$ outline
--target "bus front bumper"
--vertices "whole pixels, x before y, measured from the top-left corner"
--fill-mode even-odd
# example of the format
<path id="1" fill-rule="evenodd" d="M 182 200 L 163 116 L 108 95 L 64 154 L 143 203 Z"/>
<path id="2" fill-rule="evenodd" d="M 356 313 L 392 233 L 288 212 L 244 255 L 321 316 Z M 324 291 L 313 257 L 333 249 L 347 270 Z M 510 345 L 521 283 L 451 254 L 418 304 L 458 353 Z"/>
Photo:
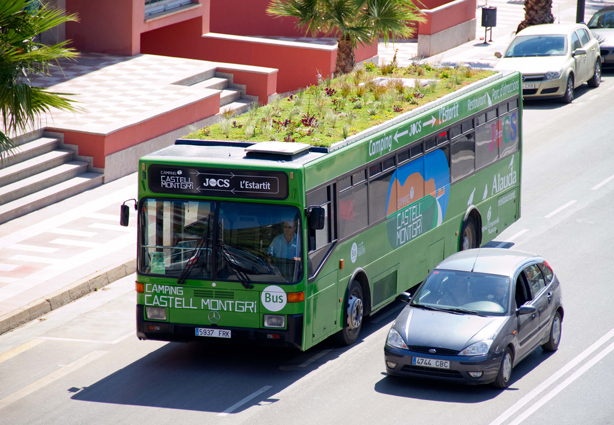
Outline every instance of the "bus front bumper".
<path id="1" fill-rule="evenodd" d="M 142 340 L 148 339 L 152 340 L 186 342 L 191 341 L 203 341 L 225 343 L 259 343 L 267 345 L 274 345 L 287 346 L 301 349 L 302 343 L 303 315 L 287 315 L 287 326 L 285 330 L 223 327 L 223 329 L 231 331 L 232 338 L 209 338 L 196 335 L 196 328 L 219 329 L 219 327 L 182 324 L 145 320 L 143 305 L 137 305 L 136 312 L 137 337 Z"/>

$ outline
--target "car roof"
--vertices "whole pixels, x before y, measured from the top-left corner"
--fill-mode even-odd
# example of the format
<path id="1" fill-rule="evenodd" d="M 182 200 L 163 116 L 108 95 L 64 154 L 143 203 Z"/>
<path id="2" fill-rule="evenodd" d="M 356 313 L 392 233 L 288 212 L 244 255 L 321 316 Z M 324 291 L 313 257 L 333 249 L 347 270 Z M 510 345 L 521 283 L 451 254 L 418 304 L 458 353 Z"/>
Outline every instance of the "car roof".
<path id="1" fill-rule="evenodd" d="M 451 270 L 511 276 L 517 268 L 530 259 L 542 260 L 541 256 L 531 253 L 522 251 L 499 248 L 479 248 L 459 252 L 449 257 L 440 263 L 436 268 L 442 270 Z"/>
<path id="2" fill-rule="evenodd" d="M 522 35 L 546 35 L 555 34 L 564 35 L 569 33 L 573 30 L 581 28 L 586 28 L 584 24 L 541 24 L 527 27 L 518 33 L 517 36 Z"/>
<path id="3" fill-rule="evenodd" d="M 611 11 L 614 10 L 614 6 L 607 6 L 603 8 L 602 8 L 595 12 L 595 14 L 601 12 Z"/>

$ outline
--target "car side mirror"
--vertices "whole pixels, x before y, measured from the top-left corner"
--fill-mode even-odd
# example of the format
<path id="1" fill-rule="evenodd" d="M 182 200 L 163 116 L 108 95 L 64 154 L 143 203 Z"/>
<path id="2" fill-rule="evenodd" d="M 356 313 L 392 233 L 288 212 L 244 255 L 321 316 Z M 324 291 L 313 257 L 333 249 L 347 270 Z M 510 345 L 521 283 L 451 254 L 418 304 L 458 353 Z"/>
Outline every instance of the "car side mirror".
<path id="1" fill-rule="evenodd" d="M 320 230 L 324 229 L 325 225 L 326 212 L 324 208 L 320 206 L 310 206 L 307 210 L 308 224 L 310 229 L 315 230 Z"/>
<path id="2" fill-rule="evenodd" d="M 129 205 L 126 205 L 126 202 L 133 201 L 134 201 L 134 209 L 137 210 L 137 203 L 135 199 L 129 199 L 131 200 L 124 201 L 120 208 L 120 225 L 126 228 L 129 224 L 129 216 L 130 214 Z"/>
<path id="3" fill-rule="evenodd" d="M 495 51 L 494 56 L 498 58 L 502 58 L 502 53 L 500 52 L 496 52 Z"/>
<path id="4" fill-rule="evenodd" d="M 585 55 L 587 54 L 586 50 L 582 49 L 576 49 L 572 54 L 573 58 L 574 57 L 578 55 Z"/>
<path id="5" fill-rule="evenodd" d="M 516 310 L 516 312 L 518 315 L 522 315 L 533 314 L 537 312 L 537 310 L 535 306 L 527 305 L 522 305 L 521 307 Z"/>
<path id="6" fill-rule="evenodd" d="M 399 300 L 407 304 L 411 301 L 411 294 L 407 292 L 402 292 L 398 297 Z"/>

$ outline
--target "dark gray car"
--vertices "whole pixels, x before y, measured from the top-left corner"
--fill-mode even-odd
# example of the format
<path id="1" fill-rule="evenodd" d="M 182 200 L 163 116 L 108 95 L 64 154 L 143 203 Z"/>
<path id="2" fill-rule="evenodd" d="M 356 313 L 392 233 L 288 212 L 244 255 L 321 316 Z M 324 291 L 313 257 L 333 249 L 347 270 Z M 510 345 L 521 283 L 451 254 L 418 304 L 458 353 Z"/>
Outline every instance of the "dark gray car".
<path id="1" fill-rule="evenodd" d="M 605 69 L 614 69 L 614 6 L 608 6 L 601 9 L 593 15 L 587 25 L 593 34 L 594 37 L 599 41 L 602 60 L 603 61 L 602 66 Z"/>
<path id="2" fill-rule="evenodd" d="M 542 257 L 521 251 L 492 248 L 480 248 L 460 252 L 443 261 L 430 273 L 411 299 L 407 292 L 403 296 L 408 305 L 402 310 L 390 329 L 384 349 L 386 370 L 389 375 L 434 379 L 471 384 L 493 383 L 497 388 L 509 387 L 513 367 L 540 345 L 546 351 L 556 351 L 560 341 L 564 314 L 560 284 L 552 269 Z"/>

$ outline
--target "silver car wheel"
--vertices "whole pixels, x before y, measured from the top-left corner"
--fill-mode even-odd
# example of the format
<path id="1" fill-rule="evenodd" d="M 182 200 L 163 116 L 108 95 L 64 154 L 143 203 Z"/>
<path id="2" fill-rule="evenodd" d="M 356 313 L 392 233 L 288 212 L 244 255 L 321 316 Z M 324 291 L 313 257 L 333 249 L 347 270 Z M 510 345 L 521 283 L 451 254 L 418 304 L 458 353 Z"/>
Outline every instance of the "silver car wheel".
<path id="1" fill-rule="evenodd" d="M 561 322 L 560 318 L 557 314 L 553 320 L 552 329 L 552 337 L 553 343 L 556 347 L 559 344 L 561 335 Z"/>
<path id="2" fill-rule="evenodd" d="M 506 352 L 502 363 L 503 373 L 503 378 L 506 383 L 510 381 L 511 377 L 512 369 L 512 363 L 511 354 L 508 352 Z"/>

